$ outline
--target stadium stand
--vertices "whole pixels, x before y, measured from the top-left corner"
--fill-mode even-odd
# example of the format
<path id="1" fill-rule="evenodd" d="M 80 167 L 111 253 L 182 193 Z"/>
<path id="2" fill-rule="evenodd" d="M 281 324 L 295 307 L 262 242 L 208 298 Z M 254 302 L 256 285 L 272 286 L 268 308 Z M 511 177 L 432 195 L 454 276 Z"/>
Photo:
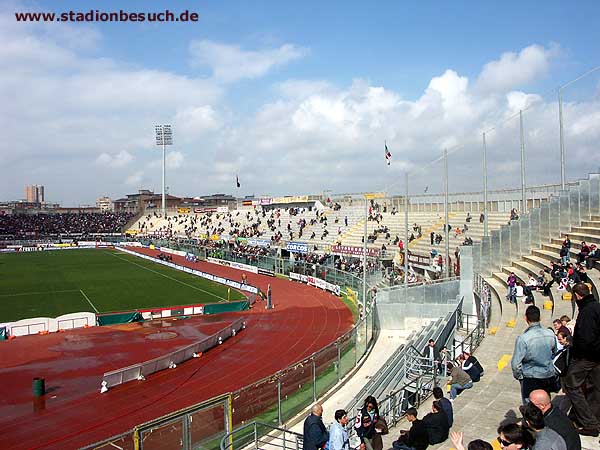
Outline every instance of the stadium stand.
<path id="1" fill-rule="evenodd" d="M 113 233 L 122 233 L 125 226 L 134 215 L 130 213 L 62 213 L 58 214 L 30 214 L 0 215 L 0 238 L 27 239 L 34 237 L 40 237 L 66 235 L 70 236 Z"/>

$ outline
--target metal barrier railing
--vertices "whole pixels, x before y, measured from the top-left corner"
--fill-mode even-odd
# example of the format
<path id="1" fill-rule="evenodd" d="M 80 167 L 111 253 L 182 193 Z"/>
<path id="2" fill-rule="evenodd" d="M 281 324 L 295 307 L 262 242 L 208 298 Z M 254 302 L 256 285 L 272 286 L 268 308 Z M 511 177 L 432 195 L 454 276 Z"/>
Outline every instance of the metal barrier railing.
<path id="1" fill-rule="evenodd" d="M 195 354 L 202 353 L 220 344 L 230 337 L 234 336 L 241 330 L 245 328 L 245 320 L 241 318 L 235 321 L 230 325 L 217 332 L 201 341 L 196 342 L 154 359 L 105 373 L 103 376 L 103 385 L 108 388 L 113 387 L 126 382 L 136 380 L 154 373 L 171 367 L 193 358 Z"/>
<path id="2" fill-rule="evenodd" d="M 303 446 L 303 435 L 286 429 L 256 421 L 239 427 L 223 437 L 220 443 L 220 450 L 232 450 L 235 448 L 243 448 L 245 447 L 257 449 L 282 450 L 302 450 Z"/>

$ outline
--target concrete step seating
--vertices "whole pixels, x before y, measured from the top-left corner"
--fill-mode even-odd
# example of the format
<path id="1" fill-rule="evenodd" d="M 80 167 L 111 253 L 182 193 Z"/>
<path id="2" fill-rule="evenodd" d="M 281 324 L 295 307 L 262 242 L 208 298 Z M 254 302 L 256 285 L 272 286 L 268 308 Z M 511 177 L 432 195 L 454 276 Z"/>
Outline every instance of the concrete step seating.
<path id="1" fill-rule="evenodd" d="M 270 240 L 277 231 L 281 231 L 283 243 L 289 241 L 288 223 L 294 234 L 294 241 L 305 242 L 317 246 L 319 251 L 327 251 L 331 245 L 341 241 L 341 245 L 363 247 L 365 216 L 364 206 L 344 206 L 338 212 L 329 207 L 323 211 L 327 221 L 328 235 L 321 239 L 325 227 L 321 222 L 311 226 L 309 221 L 316 216 L 315 210 L 311 211 L 306 210 L 292 217 L 285 209 L 280 209 L 281 226 L 276 218 L 276 232 L 271 231 L 266 223 L 270 213 L 265 217 L 249 209 L 231 211 L 233 221 L 240 224 L 240 230 L 248 227 L 260 220 L 259 230 L 262 235 L 257 238 Z M 171 230 L 174 236 L 184 237 L 187 229 L 196 221 L 196 230 L 191 237 L 198 237 L 220 226 L 226 230 L 222 234 L 230 234 L 233 230 L 225 213 L 212 213 L 210 226 L 199 226 L 207 214 L 176 214 L 166 218 L 143 215 L 129 228 L 138 231 L 142 230 L 147 233 L 159 233 Z M 436 212 L 409 212 L 409 233 L 413 233 L 412 227 L 415 222 L 422 227 L 422 237 L 409 243 L 409 249 L 415 253 L 428 255 L 433 247 L 442 255 L 445 248 L 443 241 L 441 245 L 431 245 L 429 235 L 432 231 L 444 236 L 443 223 L 443 214 Z M 384 242 L 389 251 L 394 248 L 392 243 L 396 236 L 404 241 L 405 229 L 404 213 L 400 212 L 394 215 L 387 211 L 380 222 L 367 221 L 367 234 L 371 234 L 379 226 L 388 226 L 390 234 L 389 240 L 380 234 L 375 243 L 368 243 L 368 247 L 380 249 Z M 462 228 L 465 223 L 466 213 L 449 213 L 449 222 L 453 229 L 450 233 L 450 247 L 452 251 L 463 242 L 467 235 L 477 242 L 483 237 L 483 226 L 476 217 L 468 224 L 469 230 L 464 234 L 455 236 L 456 227 Z M 489 231 L 497 229 L 508 221 L 508 213 L 494 213 L 488 215 Z M 304 228 L 302 238 L 298 237 L 298 221 L 302 218 L 306 219 L 308 225 Z M 343 221 L 348 217 L 348 227 Z M 316 236 L 310 240 L 313 230 Z M 250 211 L 250 219 L 245 215 Z"/>
<path id="2" fill-rule="evenodd" d="M 506 300 L 507 286 L 506 280 L 510 272 L 514 272 L 518 279 L 526 282 L 529 271 L 535 274 L 544 266 L 549 266 L 550 262 L 559 258 L 560 244 L 564 238 L 565 232 L 549 243 L 518 260 L 513 260 L 511 266 L 506 267 L 486 279 L 491 289 L 492 296 L 490 332 L 477 351 L 477 357 L 485 369 L 485 375 L 472 389 L 464 391 L 453 403 L 455 421 L 453 429 L 463 431 L 465 446 L 471 440 L 479 438 L 492 442 L 497 437 L 496 429 L 500 422 L 510 410 L 518 416 L 518 407 L 521 403 L 519 383 L 512 376 L 510 364 L 516 338 L 526 329 L 526 323 L 523 316 L 526 305 L 519 301 L 513 305 Z M 551 309 L 543 309 L 546 298 L 539 292 L 534 293 L 535 303 L 542 309 L 541 322 L 543 327 L 551 327 L 553 319 L 566 315 L 573 319 L 575 312 L 574 300 L 568 301 L 562 300 L 562 293 L 553 285 L 551 289 Z M 397 439 L 399 429 L 408 429 L 410 424 L 405 422 L 390 430 L 390 434 L 384 437 L 384 448 L 390 448 L 393 440 Z M 598 438 L 586 437 L 582 436 L 582 447 L 589 450 L 599 448 Z M 432 399 L 430 399 L 419 408 L 419 418 L 430 411 Z M 454 447 L 449 439 L 444 444 L 428 447 L 434 450 L 446 450 Z M 598 288 L 598 271 L 588 271 L 594 287 Z M 573 227 L 580 229 L 578 236 L 587 243 L 594 234 L 582 234 L 581 227 Z M 574 232 L 568 234 L 573 242 Z M 499 448 L 496 441 L 494 448 Z"/>

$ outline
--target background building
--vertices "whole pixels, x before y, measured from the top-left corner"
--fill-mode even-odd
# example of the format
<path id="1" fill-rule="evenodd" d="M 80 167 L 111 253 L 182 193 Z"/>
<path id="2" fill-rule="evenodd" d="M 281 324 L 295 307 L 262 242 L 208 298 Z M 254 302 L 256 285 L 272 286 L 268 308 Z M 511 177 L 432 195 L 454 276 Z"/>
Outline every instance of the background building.
<path id="1" fill-rule="evenodd" d="M 44 185 L 28 185 L 25 189 L 26 198 L 26 202 L 31 203 L 35 203 L 39 204 L 44 203 L 45 198 L 44 193 Z"/>
<path id="2" fill-rule="evenodd" d="M 107 196 L 103 196 L 103 197 L 98 198 L 96 202 L 96 206 L 100 211 L 105 212 L 109 212 L 114 210 L 114 208 L 112 200 L 108 197 Z"/>

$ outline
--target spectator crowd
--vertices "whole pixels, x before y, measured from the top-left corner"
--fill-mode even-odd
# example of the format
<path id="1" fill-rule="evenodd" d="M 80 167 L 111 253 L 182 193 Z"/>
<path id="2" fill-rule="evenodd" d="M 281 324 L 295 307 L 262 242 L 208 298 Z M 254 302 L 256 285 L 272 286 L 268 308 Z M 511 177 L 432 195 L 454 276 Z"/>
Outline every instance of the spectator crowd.
<path id="1" fill-rule="evenodd" d="M 83 236 L 92 234 L 113 233 L 122 233 L 125 225 L 135 216 L 130 213 L 119 213 L 108 212 L 104 213 L 52 213 L 22 214 L 0 215 L 0 238 L 24 239 L 39 238 L 50 236 L 63 236 L 72 235 Z"/>

